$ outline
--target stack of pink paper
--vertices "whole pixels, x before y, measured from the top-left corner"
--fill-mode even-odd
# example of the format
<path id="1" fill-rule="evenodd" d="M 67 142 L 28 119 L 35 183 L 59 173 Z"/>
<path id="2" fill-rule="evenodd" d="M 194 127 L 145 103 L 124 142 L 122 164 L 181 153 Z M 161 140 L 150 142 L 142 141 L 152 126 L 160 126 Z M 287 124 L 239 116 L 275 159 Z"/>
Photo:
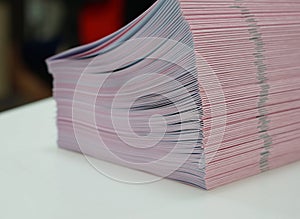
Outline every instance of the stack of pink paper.
<path id="1" fill-rule="evenodd" d="M 208 1 L 192 0 L 158 0 L 155 4 L 135 20 L 118 31 L 96 42 L 70 50 L 47 59 L 49 71 L 54 77 L 54 95 L 57 105 L 58 143 L 60 147 L 75 151 L 104 160 L 208 189 L 272 169 L 300 159 L 300 2 L 296 0 L 212 0 Z"/>

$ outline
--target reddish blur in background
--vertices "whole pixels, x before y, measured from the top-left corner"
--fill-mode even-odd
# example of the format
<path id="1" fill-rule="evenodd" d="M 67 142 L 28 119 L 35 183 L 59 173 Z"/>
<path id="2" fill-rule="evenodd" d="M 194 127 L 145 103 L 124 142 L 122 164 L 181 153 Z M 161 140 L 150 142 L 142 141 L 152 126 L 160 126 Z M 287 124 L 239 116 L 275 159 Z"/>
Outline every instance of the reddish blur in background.
<path id="1" fill-rule="evenodd" d="M 58 52 L 76 46 L 88 43 L 101 38 L 115 31 L 134 19 L 153 4 L 156 0 L 45 0 L 0 0 L 0 111 L 8 109 L 24 104 L 51 96 L 52 92 L 52 77 L 48 73 L 44 60 Z"/>

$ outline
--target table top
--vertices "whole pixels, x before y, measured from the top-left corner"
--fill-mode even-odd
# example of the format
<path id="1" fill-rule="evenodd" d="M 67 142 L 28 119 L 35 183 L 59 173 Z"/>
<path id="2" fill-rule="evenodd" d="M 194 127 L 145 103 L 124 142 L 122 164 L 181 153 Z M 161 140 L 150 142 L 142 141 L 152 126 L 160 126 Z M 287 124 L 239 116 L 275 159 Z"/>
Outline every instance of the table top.
<path id="1" fill-rule="evenodd" d="M 300 162 L 289 165 L 215 189 L 211 191 L 206 191 L 166 179 L 154 183 L 135 185 L 118 182 L 107 177 L 95 170 L 87 161 L 83 155 L 58 148 L 56 143 L 57 135 L 55 120 L 56 107 L 53 98 L 41 101 L 8 111 L 0 114 L 0 131 L 1 135 L 0 154 L 0 219 L 15 218 L 28 218 L 32 219 L 39 218 L 73 218 L 140 218 L 249 218 L 300 218 Z M 104 166 L 126 173 L 126 168 L 103 162 Z"/>

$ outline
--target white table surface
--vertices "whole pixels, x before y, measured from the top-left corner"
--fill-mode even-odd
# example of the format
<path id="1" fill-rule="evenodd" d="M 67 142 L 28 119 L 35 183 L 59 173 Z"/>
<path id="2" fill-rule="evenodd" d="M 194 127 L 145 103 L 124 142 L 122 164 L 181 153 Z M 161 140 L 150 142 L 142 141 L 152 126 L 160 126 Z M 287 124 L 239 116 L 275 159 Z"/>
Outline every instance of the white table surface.
<path id="1" fill-rule="evenodd" d="M 147 218 L 262 218 L 300 218 L 300 162 L 296 163 L 233 183 L 211 191 L 206 191 L 169 180 L 162 180 L 156 183 L 137 185 L 124 184 L 107 178 L 95 170 L 82 155 L 57 148 L 56 140 L 57 136 L 55 124 L 55 103 L 51 98 L 0 114 L 1 151 L 0 156 L 0 219 L 12 218 L 50 219 L 61 218 L 67 219 L 86 218 L 136 218 L 140 219 Z M 122 172 L 124 168 L 105 163 L 118 169 Z"/>

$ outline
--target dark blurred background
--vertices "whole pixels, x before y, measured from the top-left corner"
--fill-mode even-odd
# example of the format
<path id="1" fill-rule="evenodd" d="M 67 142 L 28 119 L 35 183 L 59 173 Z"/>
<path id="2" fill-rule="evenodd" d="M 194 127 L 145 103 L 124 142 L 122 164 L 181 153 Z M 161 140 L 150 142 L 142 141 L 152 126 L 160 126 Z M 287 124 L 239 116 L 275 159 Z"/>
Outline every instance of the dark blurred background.
<path id="1" fill-rule="evenodd" d="M 101 38 L 115 31 L 134 19 L 153 4 L 156 0 L 0 0 L 0 111 L 2 111 L 31 102 L 52 96 L 52 77 L 48 72 L 44 61 L 46 58 L 66 49 L 91 42 Z"/>

